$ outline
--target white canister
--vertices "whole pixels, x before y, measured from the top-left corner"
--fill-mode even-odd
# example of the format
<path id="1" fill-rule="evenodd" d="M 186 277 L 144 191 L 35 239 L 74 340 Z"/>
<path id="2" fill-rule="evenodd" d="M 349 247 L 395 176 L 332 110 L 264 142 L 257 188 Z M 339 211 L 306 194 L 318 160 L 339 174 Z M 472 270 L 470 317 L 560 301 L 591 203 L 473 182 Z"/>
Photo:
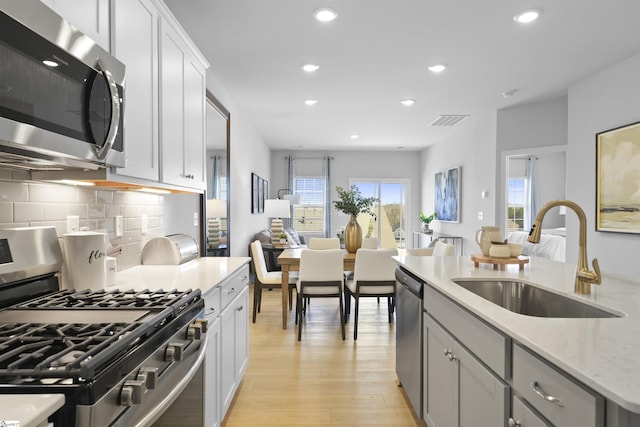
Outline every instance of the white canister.
<path id="1" fill-rule="evenodd" d="M 107 272 L 106 265 L 106 243 L 104 234 L 87 231 L 80 231 L 78 232 L 63 234 L 65 276 L 66 287 L 78 291 L 87 289 L 95 291 L 105 289 Z"/>
<path id="2" fill-rule="evenodd" d="M 116 259 L 115 257 L 111 257 L 107 256 L 106 259 L 106 282 L 107 286 L 110 286 L 114 284 L 116 279 L 117 266 Z"/>

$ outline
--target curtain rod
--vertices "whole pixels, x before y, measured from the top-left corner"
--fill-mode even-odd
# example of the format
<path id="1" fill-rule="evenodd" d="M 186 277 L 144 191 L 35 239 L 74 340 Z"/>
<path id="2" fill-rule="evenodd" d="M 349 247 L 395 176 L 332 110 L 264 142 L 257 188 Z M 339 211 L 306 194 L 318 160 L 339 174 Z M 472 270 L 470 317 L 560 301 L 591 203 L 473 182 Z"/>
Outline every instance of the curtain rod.
<path id="1" fill-rule="evenodd" d="M 330 156 L 314 157 L 306 157 L 290 156 L 286 156 L 283 158 L 287 159 L 291 157 L 292 157 L 295 159 L 318 159 L 323 160 L 327 158 L 328 158 L 333 161 L 334 157 Z"/>

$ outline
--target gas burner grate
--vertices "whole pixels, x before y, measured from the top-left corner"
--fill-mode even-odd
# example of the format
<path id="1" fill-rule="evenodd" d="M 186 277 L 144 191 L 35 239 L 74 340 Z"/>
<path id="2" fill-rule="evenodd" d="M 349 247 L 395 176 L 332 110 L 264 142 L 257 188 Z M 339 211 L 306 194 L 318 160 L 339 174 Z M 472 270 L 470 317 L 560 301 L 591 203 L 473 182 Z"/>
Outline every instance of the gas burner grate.
<path id="1" fill-rule="evenodd" d="M 72 378 L 79 383 L 84 378 L 90 378 L 102 367 L 115 357 L 125 353 L 145 338 L 144 325 L 139 323 L 69 324 L 40 324 L 28 323 L 26 324 L 0 324 L 0 377 L 11 377 L 11 383 L 18 381 L 34 382 L 34 378 Z"/>
<path id="2" fill-rule="evenodd" d="M 67 308 L 90 309 L 102 308 L 119 309 L 144 308 L 171 308 L 178 309 L 200 297 L 200 290 L 193 290 L 179 291 L 175 290 L 167 291 L 162 290 L 152 291 L 147 289 L 141 291 L 127 290 L 129 291 L 109 290 L 94 291 L 86 290 L 81 291 L 67 290 L 57 292 L 16 305 L 13 308 L 28 309 L 54 309 Z"/>

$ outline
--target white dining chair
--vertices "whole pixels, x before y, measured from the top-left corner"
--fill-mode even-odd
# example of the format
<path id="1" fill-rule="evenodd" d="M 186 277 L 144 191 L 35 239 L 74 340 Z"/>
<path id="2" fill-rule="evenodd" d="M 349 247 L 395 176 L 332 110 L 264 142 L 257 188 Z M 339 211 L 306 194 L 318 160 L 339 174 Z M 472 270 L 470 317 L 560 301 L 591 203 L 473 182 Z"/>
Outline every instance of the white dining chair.
<path id="1" fill-rule="evenodd" d="M 410 256 L 454 256 L 454 245 L 438 240 L 437 239 L 432 247 L 423 248 L 407 249 L 405 251 L 405 255 Z"/>
<path id="2" fill-rule="evenodd" d="M 306 315 L 307 305 L 306 301 L 310 298 L 325 297 L 337 297 L 339 302 L 339 314 L 341 326 L 342 339 L 345 339 L 345 323 L 343 304 L 343 252 L 339 249 L 328 249 L 320 250 L 306 249 L 301 251 L 299 274 L 297 285 L 296 317 L 298 325 L 298 340 L 300 342 L 303 324 L 303 319 Z"/>
<path id="3" fill-rule="evenodd" d="M 347 281 L 345 288 L 345 317 L 348 317 L 350 313 L 350 298 L 353 297 L 355 302 L 354 311 L 354 340 L 357 340 L 358 326 L 358 319 L 360 298 L 365 297 L 387 297 L 388 303 L 388 319 L 391 324 L 393 320 L 393 314 L 395 310 L 395 271 L 398 263 L 390 257 L 398 254 L 397 249 L 365 249 L 361 248 L 356 253 L 354 272 L 352 280 Z"/>
<path id="4" fill-rule="evenodd" d="M 336 249 L 340 249 L 340 242 L 338 238 L 330 238 L 312 237 L 309 239 L 308 248 L 311 249 L 317 250 Z"/>
<path id="5" fill-rule="evenodd" d="M 362 240 L 361 248 L 368 249 L 377 249 L 378 247 L 378 239 L 375 237 L 363 237 Z"/>
<path id="6" fill-rule="evenodd" d="M 261 243 L 258 239 L 250 244 L 251 252 L 251 257 L 255 272 L 253 307 L 253 322 L 255 324 L 257 313 L 260 313 L 262 292 L 264 288 L 270 289 L 282 287 L 282 271 L 268 271 Z M 293 289 L 295 289 L 298 276 L 298 272 L 289 272 L 289 285 L 288 289 L 289 295 L 289 308 L 291 311 L 292 305 L 292 299 Z"/>

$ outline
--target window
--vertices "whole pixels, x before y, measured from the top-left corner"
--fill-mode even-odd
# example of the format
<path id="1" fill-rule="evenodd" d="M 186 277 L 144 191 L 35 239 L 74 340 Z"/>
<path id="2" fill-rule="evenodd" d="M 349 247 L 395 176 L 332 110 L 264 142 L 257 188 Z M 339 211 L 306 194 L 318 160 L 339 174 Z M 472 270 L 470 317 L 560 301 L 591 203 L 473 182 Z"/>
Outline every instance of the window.
<path id="1" fill-rule="evenodd" d="M 297 232 L 307 232 L 322 233 L 324 229 L 324 215 L 325 209 L 324 205 L 325 195 L 325 191 L 324 178 L 320 176 L 296 176 L 294 180 L 294 193 L 300 197 L 300 203 L 293 206 L 293 229 Z"/>
<path id="2" fill-rule="evenodd" d="M 369 215 L 359 215 L 358 220 L 363 230 L 363 237 L 377 237 L 381 248 L 406 248 L 406 202 L 408 195 L 408 180 L 386 180 L 382 181 L 362 180 L 355 180 L 351 182 L 359 188 L 364 197 L 378 197 L 379 203 L 374 204 L 372 209 L 376 214 L 378 220 L 374 221 Z"/>
<path id="3" fill-rule="evenodd" d="M 507 232 L 524 230 L 525 206 L 526 206 L 525 201 L 527 179 L 522 177 L 516 178 L 508 178 L 507 207 Z"/>

